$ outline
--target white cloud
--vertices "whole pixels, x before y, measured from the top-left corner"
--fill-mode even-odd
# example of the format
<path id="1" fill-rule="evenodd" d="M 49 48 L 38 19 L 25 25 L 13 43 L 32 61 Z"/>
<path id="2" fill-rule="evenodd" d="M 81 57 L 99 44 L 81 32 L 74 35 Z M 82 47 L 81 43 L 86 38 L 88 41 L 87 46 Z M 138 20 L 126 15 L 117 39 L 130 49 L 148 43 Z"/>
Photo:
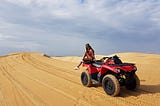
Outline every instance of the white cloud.
<path id="1" fill-rule="evenodd" d="M 16 37 L 17 36 L 11 35 L 0 33 L 0 40 L 7 40 L 16 39 Z"/>
<path id="2" fill-rule="evenodd" d="M 64 41 L 71 42 L 70 37 L 75 37 L 76 42 L 80 43 L 85 42 L 93 42 L 100 43 L 111 46 L 113 46 L 109 48 L 117 48 L 117 45 L 127 40 L 127 43 L 132 46 L 135 46 L 132 43 L 135 41 L 140 41 L 136 44 L 141 44 L 140 40 L 144 39 L 145 40 L 152 39 L 152 37 L 156 37 L 160 39 L 158 33 L 160 33 L 160 1 L 156 0 L 83 0 L 83 2 L 80 0 L 19 0 L 1 0 L 3 1 L 0 5 L 0 17 L 0 39 L 4 39 L 9 39 L 10 35 L 17 37 L 9 41 L 13 41 L 17 46 L 17 48 L 25 48 L 29 48 L 28 44 L 31 43 L 37 48 L 41 48 L 41 42 L 45 43 L 44 48 L 48 46 L 48 49 L 53 49 L 48 45 L 52 45 L 61 43 L 61 46 L 66 45 Z M 73 46 L 71 45 L 76 44 L 78 49 L 79 45 L 72 42 L 73 44 L 67 44 Z M 98 47 L 99 51 L 103 51 L 101 47 Z M 135 49 L 140 50 L 136 45 Z M 122 50 L 123 48 L 127 49 L 125 46 L 122 46 Z M 159 43 L 155 40 L 155 44 Z M 24 45 L 19 47 L 19 44 Z M 28 43 L 21 43 L 27 41 Z M 20 43 L 15 43 L 17 42 L 22 42 Z M 153 47 L 153 43 L 151 47 Z"/>
<path id="3" fill-rule="evenodd" d="M 7 2 L 15 4 L 22 6 L 22 5 L 25 6 L 30 5 L 32 2 L 32 0 L 6 0 Z"/>

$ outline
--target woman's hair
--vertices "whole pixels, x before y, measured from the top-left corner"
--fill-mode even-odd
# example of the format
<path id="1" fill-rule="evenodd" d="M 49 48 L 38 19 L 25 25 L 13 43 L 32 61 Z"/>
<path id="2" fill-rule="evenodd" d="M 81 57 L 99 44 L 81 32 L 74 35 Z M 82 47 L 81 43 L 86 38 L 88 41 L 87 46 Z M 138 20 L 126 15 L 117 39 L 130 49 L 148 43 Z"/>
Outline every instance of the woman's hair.
<path id="1" fill-rule="evenodd" d="M 93 52 L 94 54 L 94 51 L 88 42 L 85 46 L 86 46 L 86 51 L 87 53 L 89 49 L 90 51 L 90 48 Z"/>

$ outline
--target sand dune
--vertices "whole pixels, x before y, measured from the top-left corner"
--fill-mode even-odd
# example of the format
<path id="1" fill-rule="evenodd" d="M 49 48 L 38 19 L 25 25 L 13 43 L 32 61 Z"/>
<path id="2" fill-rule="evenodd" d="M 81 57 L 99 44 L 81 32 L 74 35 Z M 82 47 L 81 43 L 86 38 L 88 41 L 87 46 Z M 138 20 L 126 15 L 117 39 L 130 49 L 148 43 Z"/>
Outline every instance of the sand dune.
<path id="1" fill-rule="evenodd" d="M 0 106 L 108 106 L 160 106 L 160 66 L 159 68 L 160 62 L 160 55 L 147 54 L 137 53 L 122 53 L 118 54 L 123 61 L 136 63 L 138 69 L 137 74 L 141 80 L 141 84 L 140 88 L 136 91 L 129 91 L 124 88 L 121 88 L 121 91 L 118 97 L 111 97 L 105 94 L 102 87 L 93 87 L 89 88 L 82 86 L 80 79 L 80 75 L 84 68 L 82 68 L 78 71 L 74 71 L 73 67 L 77 65 L 77 64 L 81 58 L 79 57 L 55 57 L 49 58 L 40 53 L 16 53 L 3 56 L 0 57 Z M 99 54 L 97 57 L 98 58 L 102 57 Z"/>

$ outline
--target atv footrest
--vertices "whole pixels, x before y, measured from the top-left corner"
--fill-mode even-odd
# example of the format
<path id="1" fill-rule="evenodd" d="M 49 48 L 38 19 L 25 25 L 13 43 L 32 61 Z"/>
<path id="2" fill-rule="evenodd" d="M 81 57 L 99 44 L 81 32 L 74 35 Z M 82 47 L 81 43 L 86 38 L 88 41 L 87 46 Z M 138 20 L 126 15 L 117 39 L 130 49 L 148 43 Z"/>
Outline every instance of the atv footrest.
<path id="1" fill-rule="evenodd" d="M 91 80 L 92 84 L 97 84 L 95 85 L 100 84 L 100 82 L 96 80 L 92 79 Z"/>

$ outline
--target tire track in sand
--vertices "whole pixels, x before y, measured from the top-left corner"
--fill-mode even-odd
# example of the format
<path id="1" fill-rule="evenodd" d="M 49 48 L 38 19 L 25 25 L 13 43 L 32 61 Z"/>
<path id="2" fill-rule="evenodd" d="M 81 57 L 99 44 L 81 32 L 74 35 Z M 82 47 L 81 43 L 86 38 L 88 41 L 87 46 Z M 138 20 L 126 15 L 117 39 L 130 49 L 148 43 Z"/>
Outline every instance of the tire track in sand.
<path id="1" fill-rule="evenodd" d="M 55 64 L 51 65 L 41 61 L 41 59 L 39 59 L 36 57 L 34 57 L 34 55 L 26 53 L 22 53 L 24 54 L 18 54 L 18 59 L 17 57 L 9 56 L 10 62 L 7 58 L 5 61 L 2 67 L 2 75 L 5 74 L 11 81 L 13 86 L 14 84 L 15 86 L 15 93 L 19 92 L 20 99 L 21 98 L 28 98 L 28 101 L 32 101 L 33 103 L 31 104 L 35 104 L 40 101 L 41 101 L 40 105 L 41 104 L 49 105 L 46 103 L 44 103 L 44 101 L 40 99 L 35 100 L 36 97 L 33 91 L 29 91 L 27 87 L 23 85 L 23 83 L 18 81 L 18 79 L 13 75 L 18 74 L 20 74 L 31 81 L 43 86 L 50 90 L 58 92 L 61 94 L 62 93 L 65 97 L 65 95 L 69 95 L 66 97 L 73 99 L 74 101 L 78 101 L 73 105 L 80 105 L 80 103 L 84 105 L 92 105 L 96 106 L 100 105 L 102 106 L 108 104 L 114 105 L 117 106 L 159 106 L 159 105 L 153 102 L 153 103 L 148 100 L 151 98 L 156 99 L 160 96 L 158 94 L 140 89 L 136 91 L 121 90 L 125 93 L 120 93 L 120 96 L 122 97 L 111 97 L 105 94 L 105 93 L 102 88 L 97 88 L 93 87 L 89 88 L 83 87 L 80 82 L 78 82 L 79 75 L 75 74 L 72 74 L 75 72 L 71 72 L 68 68 L 56 66 Z M 79 97 L 75 97 L 75 96 L 68 93 L 65 93 L 64 95 L 64 91 L 56 88 L 50 85 L 45 83 L 38 79 L 28 75 L 25 71 L 21 71 L 13 67 L 13 62 L 11 65 L 10 61 L 13 61 L 11 60 L 16 61 L 17 64 L 20 65 L 23 63 L 25 63 L 34 67 L 38 71 L 42 71 L 54 76 L 55 77 L 62 79 L 71 83 L 80 88 L 76 90 L 81 90 L 83 91 L 79 91 L 78 96 Z M 6 98 L 4 96 L 6 95 L 2 94 L 3 95 L 2 98 Z M 7 101 L 2 104 L 6 105 Z M 53 73 L 53 69 L 57 71 Z M 150 98 L 146 98 L 149 96 L 150 96 Z M 66 77 L 68 78 L 64 77 L 64 76 L 68 76 Z M 72 78 L 73 76 L 74 78 L 73 80 Z M 68 77 L 69 75 L 71 78 Z M 102 105 L 101 103 L 102 101 Z"/>
<path id="2" fill-rule="evenodd" d="M 8 64 L 7 68 L 9 68 L 9 70 L 13 70 L 20 73 L 24 76 L 33 81 L 35 81 L 35 82 L 40 84 L 47 88 L 55 91 L 61 94 L 62 94 L 68 98 L 73 99 L 76 103 L 77 101 L 76 105 L 78 105 L 79 104 L 77 100 L 74 96 L 69 95 L 66 93 L 58 89 L 52 87 L 34 78 L 27 75 L 21 71 L 16 71 L 12 66 Z M 82 100 L 80 100 L 80 104 L 82 104 L 82 103 L 89 106 L 92 105 Z M 14 80 L 14 81 L 18 82 L 20 85 L 23 85 L 19 83 L 21 82 L 19 82 L 16 80 L 15 79 L 16 78 L 13 78 L 13 74 L 12 76 L 11 73 L 12 72 L 8 73 L 11 78 L 13 79 L 14 79 Z M 6 63 L 7 63 L 7 62 L 6 61 Z M 6 70 L 6 69 L 5 68 L 5 70 Z M 48 106 L 48 105 L 47 104 L 47 106 Z"/>
<path id="3" fill-rule="evenodd" d="M 36 63 L 35 67 L 36 66 L 36 68 L 39 68 L 39 67 L 37 67 L 37 66 L 43 65 L 44 64 L 38 61 L 38 60 L 33 60 L 33 58 L 32 59 L 30 58 L 30 62 L 29 63 L 33 62 L 33 64 L 32 65 Z M 104 97 L 106 97 L 106 94 L 104 92 L 101 92 L 101 91 L 95 92 L 98 93 L 99 96 L 102 96 L 103 95 Z M 45 67 L 45 66 L 43 66 L 44 68 L 43 69 L 44 71 L 48 71 L 49 69 L 47 69 L 47 67 L 52 67 L 55 68 L 55 66 L 54 67 L 53 66 L 47 66 Z M 126 104 L 126 100 L 123 99 L 116 99 L 116 102 L 118 101 L 121 101 L 122 102 L 122 101 L 125 102 L 124 104 Z M 113 101 L 114 101 L 114 97 L 113 100 L 111 99 L 112 97 L 109 96 L 110 99 L 109 99 L 111 103 L 114 104 L 114 102 Z M 62 70 L 63 71 L 61 68 L 58 67 L 56 67 L 56 70 Z M 62 78 L 61 76 L 58 75 L 63 75 L 64 73 L 55 75 L 58 76 Z M 97 91 L 97 89 L 96 88 L 92 88 L 92 90 Z M 72 80 L 69 80 L 67 79 L 67 80 L 72 82 L 75 83 L 75 82 L 72 81 Z M 134 104 L 134 103 L 128 102 L 129 104 Z M 80 85 L 83 87 L 80 83 L 78 83 Z M 24 60 L 26 60 L 25 58 Z M 115 103 L 116 105 L 117 103 Z M 93 95 L 90 95 L 93 96 Z M 92 99 L 95 100 L 95 99 Z M 38 63 L 40 63 L 38 64 Z M 108 101 L 108 99 L 107 100 Z M 24 58 L 24 57 L 23 58 Z M 61 71 L 60 72 L 61 72 Z M 79 76 L 78 77 L 79 77 Z M 66 79 L 66 78 L 65 79 Z M 77 84 L 77 83 L 76 83 Z M 93 97 L 92 97 L 93 98 Z M 122 104 L 123 104 L 123 103 Z"/>
<path id="4" fill-rule="evenodd" d="M 131 105 L 131 104 L 137 106 L 144 105 L 145 103 L 145 106 L 155 106 L 155 104 L 144 99 L 144 98 L 132 96 L 133 97 L 131 97 L 128 99 L 120 97 L 117 98 L 119 99 L 115 98 L 116 101 L 122 100 L 121 101 L 125 102 L 125 105 L 127 103 Z M 29 61 L 35 63 L 33 64 L 38 63 L 34 66 L 39 66 L 45 64 L 36 59 L 30 56 L 31 61 Z M 52 66 L 47 66 L 47 64 L 45 68 L 45 66 L 43 66 L 44 68 L 42 69 L 47 69 L 47 67 L 52 67 L 58 69 L 56 70 L 60 70 L 64 71 L 60 68 L 55 66 L 54 67 Z M 129 94 L 133 94 L 136 92 L 128 91 L 128 93 L 122 95 L 129 96 L 131 95 Z M 104 90 L 100 89 L 102 90 L 97 92 L 99 92 L 99 93 L 104 95 L 104 93 L 106 97 L 106 94 L 103 92 L 102 91 Z M 91 88 L 93 89 L 97 91 L 97 89 L 95 88 Z M 135 105 L 135 101 L 136 99 L 136 103 Z M 141 92 L 136 93 L 138 94 Z M 73 80 L 68 80 L 71 81 Z M 64 74 L 63 72 L 62 74 Z"/>
<path id="5" fill-rule="evenodd" d="M 54 68 L 60 72 L 61 72 L 60 70 L 62 70 L 62 72 L 64 71 L 60 68 L 58 67 L 56 67 L 56 68 L 52 66 L 43 66 L 43 63 L 37 64 L 40 62 L 36 60 L 36 61 L 31 59 L 31 57 L 29 62 L 27 61 L 30 65 L 32 62 L 32 65 L 35 65 L 33 66 L 41 70 L 46 71 L 51 70 L 53 70 L 49 68 L 48 70 L 48 67 L 50 67 Z M 59 77 L 60 78 L 65 78 L 63 79 L 70 81 L 68 82 L 72 82 L 80 86 L 81 87 L 83 87 L 82 84 L 76 82 L 72 80 L 68 79 L 65 77 L 60 76 L 60 75 L 64 75 L 64 73 L 60 73 L 58 74 L 57 75 L 57 72 L 53 74 Z M 102 100 L 100 101 L 108 101 L 110 103 L 114 104 L 113 100 L 111 100 L 112 96 L 110 99 Z M 87 94 L 90 95 L 91 98 L 92 96 L 93 100 L 92 102 L 96 101 L 95 100 L 93 95 L 91 94 Z M 86 101 L 88 101 L 88 98 L 84 96 L 81 97 L 85 98 Z M 101 93 L 97 92 L 95 93 L 99 93 L 96 95 L 101 96 Z M 22 57 L 26 60 L 27 60 L 26 57 Z M 42 67 L 38 67 L 41 66 L 42 65 Z M 95 91 L 94 89 L 93 93 Z M 117 103 L 118 102 L 114 103 L 117 104 Z M 52 74 L 54 73 L 52 73 L 50 73 Z"/>
<path id="6" fill-rule="evenodd" d="M 33 92 L 28 88 L 23 85 L 25 84 L 23 84 L 17 80 L 16 79 L 15 77 L 11 75 L 11 70 L 14 71 L 16 70 L 10 69 L 8 65 L 6 65 L 2 67 L 4 67 L 3 73 L 4 72 L 6 77 L 14 87 L 17 93 L 18 91 L 18 94 L 22 94 L 18 96 L 20 96 L 20 98 L 24 98 L 21 96 L 21 95 L 25 96 L 25 99 L 26 97 L 27 101 L 30 101 L 32 105 L 37 105 L 37 104 L 41 106 L 43 105 L 46 106 L 48 105 L 41 99 L 37 96 L 35 96 L 37 95 L 33 93 L 35 92 Z M 22 104 L 25 105 L 25 103 Z M 18 104 L 16 105 L 18 106 Z"/>

